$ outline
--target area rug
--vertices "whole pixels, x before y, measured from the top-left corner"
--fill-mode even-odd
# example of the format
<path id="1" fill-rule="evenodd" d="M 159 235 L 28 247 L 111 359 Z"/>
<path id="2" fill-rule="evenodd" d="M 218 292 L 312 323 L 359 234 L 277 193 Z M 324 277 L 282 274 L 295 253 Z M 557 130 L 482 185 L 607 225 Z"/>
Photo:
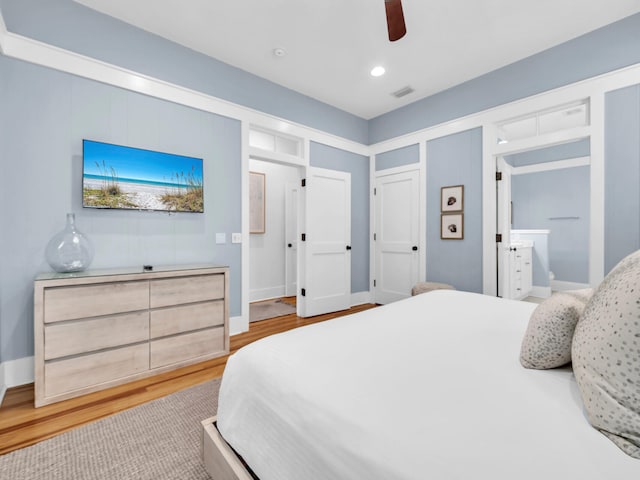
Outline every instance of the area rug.
<path id="1" fill-rule="evenodd" d="M 250 322 L 253 322 L 285 315 L 296 313 L 296 307 L 280 299 L 275 299 L 273 300 L 258 302 L 250 304 Z"/>
<path id="2" fill-rule="evenodd" d="M 126 480 L 131 479 L 210 480 L 200 459 L 201 437 L 201 421 L 216 414 L 220 380 L 216 379 L 184 390 L 78 428 L 32 446 L 0 456 L 0 478 L 10 480 L 74 480 L 107 479 Z"/>

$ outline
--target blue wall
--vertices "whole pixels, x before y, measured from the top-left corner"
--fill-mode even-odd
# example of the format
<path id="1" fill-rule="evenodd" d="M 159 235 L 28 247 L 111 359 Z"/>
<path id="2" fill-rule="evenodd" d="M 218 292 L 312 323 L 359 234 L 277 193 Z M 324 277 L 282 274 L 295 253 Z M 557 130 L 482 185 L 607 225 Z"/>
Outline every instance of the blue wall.
<path id="1" fill-rule="evenodd" d="M 369 291 L 369 280 L 370 220 L 369 208 L 370 200 L 369 165 L 369 157 L 356 154 L 314 142 L 310 142 L 310 166 L 347 172 L 351 173 L 351 243 L 352 247 L 351 254 L 351 289 L 352 293 Z"/>
<path id="2" fill-rule="evenodd" d="M 377 171 L 413 164 L 419 163 L 419 145 L 415 144 L 378 154 L 375 157 L 375 170 Z"/>
<path id="3" fill-rule="evenodd" d="M 215 96 L 226 100 L 365 144 L 368 142 L 368 122 L 361 118 L 224 63 L 95 11 L 71 0 L 0 0 L 0 7 L 7 27 L 9 31 L 94 58 Z"/>
<path id="4" fill-rule="evenodd" d="M 3 362 L 33 355 L 33 280 L 38 273 L 51 270 L 44 259 L 44 248 L 51 236 L 64 227 L 65 212 L 75 212 L 79 230 L 88 235 L 95 245 L 94 269 L 148 264 L 163 265 L 197 263 L 211 263 L 230 266 L 230 312 L 232 316 L 240 314 L 241 287 L 240 244 L 215 245 L 215 232 L 241 232 L 240 188 L 241 169 L 240 142 L 240 125 L 238 121 L 192 109 L 30 64 L 0 56 L 2 142 L 0 148 L 2 171 L 0 186 L 3 207 L 0 211 L 2 266 L 0 281 L 1 350 Z M 205 214 L 200 214 L 81 209 L 82 138 L 84 138 L 204 158 Z"/>
<path id="5" fill-rule="evenodd" d="M 427 143 L 427 167 L 426 171 L 427 185 L 426 258 L 427 280 L 452 284 L 459 290 L 483 293 L 483 283 L 482 260 L 483 255 L 482 242 L 482 129 L 478 128 L 432 140 Z M 440 190 L 442 186 L 464 185 L 464 240 L 440 240 Z"/>
<path id="6" fill-rule="evenodd" d="M 447 90 L 375 118 L 369 121 L 369 142 L 372 144 L 490 108 L 640 62 L 640 14 L 636 14 L 545 51 L 476 78 Z"/>
<path id="7" fill-rule="evenodd" d="M 605 99 L 605 272 L 611 270 L 623 257 L 640 248 L 640 84 L 630 87 L 607 93 Z"/>
<path id="8" fill-rule="evenodd" d="M 2 166 L 0 197 L 2 201 L 0 251 L 5 252 L 0 263 L 0 361 L 29 356 L 33 350 L 31 286 L 34 274 L 47 268 L 42 255 L 47 239 L 63 226 L 65 211 L 76 211 L 79 227 L 94 239 L 97 248 L 95 266 L 202 261 L 229 264 L 232 269 L 232 314 L 240 313 L 240 246 L 215 244 L 213 233 L 240 231 L 240 139 L 238 122 L 10 59 L 0 56 L 0 159 Z M 71 0 L 0 0 L 0 8 L 9 31 L 33 38 L 362 143 L 381 141 L 631 64 L 640 63 L 640 15 L 636 15 L 368 122 L 339 110 L 91 10 Z M 205 157 L 206 213 L 202 216 L 131 212 L 100 212 L 79 210 L 79 166 L 82 137 Z M 482 291 L 481 190 L 481 130 L 474 130 L 430 141 L 427 145 L 427 279 L 446 281 L 463 290 Z M 609 270 L 622 256 L 640 247 L 640 86 L 607 94 L 606 159 L 606 266 Z M 312 165 L 351 171 L 353 186 L 353 263 L 352 292 L 368 290 L 369 262 L 369 183 L 368 158 L 317 144 L 311 144 Z M 465 184 L 465 240 L 443 242 L 440 238 L 439 192 L 442 185 Z M 377 155 L 376 169 L 417 162 L 417 145 Z"/>

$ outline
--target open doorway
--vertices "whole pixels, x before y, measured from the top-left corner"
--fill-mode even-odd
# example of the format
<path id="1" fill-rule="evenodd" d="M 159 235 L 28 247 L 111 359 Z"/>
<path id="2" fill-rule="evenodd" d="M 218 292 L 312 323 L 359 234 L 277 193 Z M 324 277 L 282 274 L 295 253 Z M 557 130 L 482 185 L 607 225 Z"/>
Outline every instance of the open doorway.
<path id="1" fill-rule="evenodd" d="M 299 187 L 302 174 L 299 167 L 266 160 L 251 158 L 249 162 L 249 170 L 259 181 L 263 190 L 257 194 L 257 200 L 263 204 L 261 226 L 250 233 L 250 292 L 249 321 L 252 322 L 296 313 L 297 270 L 298 240 Z"/>
<path id="2" fill-rule="evenodd" d="M 538 113 L 499 125 L 497 142 L 501 153 L 496 156 L 497 184 L 497 224 L 498 295 L 510 299 L 539 301 L 550 296 L 553 291 L 570 290 L 588 287 L 594 272 L 592 263 L 594 228 L 591 208 L 593 195 L 592 187 L 593 181 L 590 132 L 583 127 L 589 123 L 588 105 L 585 101 Z"/>
<path id="3" fill-rule="evenodd" d="M 575 142 L 504 156 L 503 181 L 509 183 L 509 237 L 503 241 L 508 271 L 503 293 L 506 298 L 535 300 L 549 297 L 553 291 L 571 290 L 589 287 L 590 174 L 590 150 L 588 138 Z"/>

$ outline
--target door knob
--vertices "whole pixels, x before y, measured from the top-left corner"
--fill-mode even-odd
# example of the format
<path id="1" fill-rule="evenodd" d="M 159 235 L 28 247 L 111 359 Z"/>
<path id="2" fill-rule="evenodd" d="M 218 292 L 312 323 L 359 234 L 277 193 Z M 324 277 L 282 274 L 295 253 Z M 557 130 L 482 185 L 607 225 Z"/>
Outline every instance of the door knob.
<path id="1" fill-rule="evenodd" d="M 290 248 L 292 247 L 292 244 L 290 243 L 289 242 L 287 246 Z"/>
<path id="2" fill-rule="evenodd" d="M 347 245 L 346 248 L 346 250 L 350 250 L 353 248 L 349 245 Z"/>
<path id="3" fill-rule="evenodd" d="M 412 249 L 412 251 L 417 251 L 418 249 L 418 247 L 417 246 L 413 246 Z"/>

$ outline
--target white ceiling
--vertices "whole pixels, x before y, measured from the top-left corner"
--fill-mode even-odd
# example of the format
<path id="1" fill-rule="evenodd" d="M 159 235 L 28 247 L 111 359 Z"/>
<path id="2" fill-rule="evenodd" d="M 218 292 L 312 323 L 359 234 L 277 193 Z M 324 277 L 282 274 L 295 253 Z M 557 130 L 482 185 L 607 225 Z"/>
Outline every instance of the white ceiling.
<path id="1" fill-rule="evenodd" d="M 366 119 L 380 115 L 566 41 L 640 11 L 640 0 L 402 0 L 408 34 L 402 39 L 391 44 L 387 38 L 384 0 L 76 0 L 77 2 L 301 93 Z M 375 79 L 369 75 L 371 68 L 379 63 L 387 69 L 386 75 Z M 416 91 L 399 100 L 390 94 L 408 85 Z M 274 48 L 282 48 L 288 53 L 282 58 L 273 54 Z"/>

